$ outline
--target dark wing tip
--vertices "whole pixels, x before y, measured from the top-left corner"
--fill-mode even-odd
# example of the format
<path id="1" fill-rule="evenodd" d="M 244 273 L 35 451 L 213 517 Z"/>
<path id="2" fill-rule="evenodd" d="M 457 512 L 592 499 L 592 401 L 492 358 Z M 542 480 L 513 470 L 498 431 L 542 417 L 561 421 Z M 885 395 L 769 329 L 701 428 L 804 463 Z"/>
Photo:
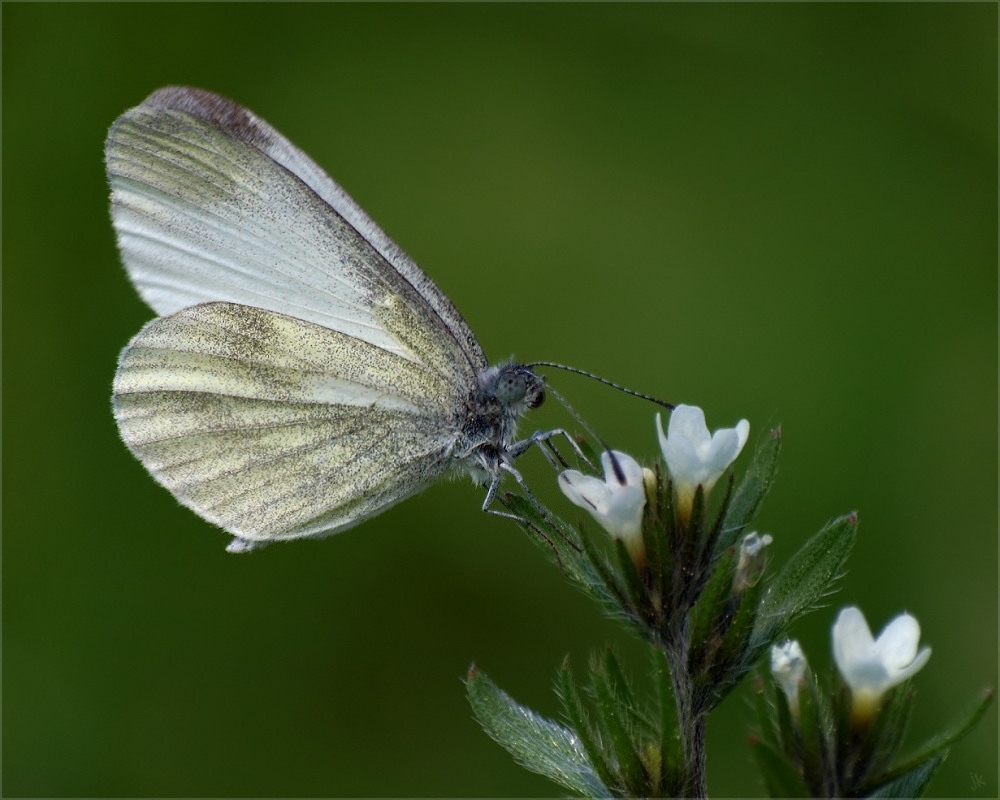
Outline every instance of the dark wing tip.
<path id="1" fill-rule="evenodd" d="M 179 112 L 211 124 L 229 135 L 266 153 L 270 152 L 275 143 L 275 137 L 271 128 L 250 111 L 227 98 L 209 91 L 192 87 L 168 86 L 157 90 L 148 96 L 141 105 L 122 114 L 111 126 L 105 145 L 106 162 L 119 125 L 139 112 Z"/>
<path id="2" fill-rule="evenodd" d="M 203 89 L 173 86 L 159 89 L 146 98 L 141 106 L 159 111 L 179 111 L 214 125 L 256 148 L 268 152 L 274 141 L 269 127 L 250 111 L 227 98 Z"/>

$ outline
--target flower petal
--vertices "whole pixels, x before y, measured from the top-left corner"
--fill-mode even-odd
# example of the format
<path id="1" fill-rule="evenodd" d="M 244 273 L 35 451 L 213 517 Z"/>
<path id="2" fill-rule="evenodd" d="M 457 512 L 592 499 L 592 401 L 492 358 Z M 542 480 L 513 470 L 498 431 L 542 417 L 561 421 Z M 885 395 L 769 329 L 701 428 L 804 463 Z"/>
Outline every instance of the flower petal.
<path id="1" fill-rule="evenodd" d="M 920 628 L 918 622 L 912 615 L 902 614 L 891 621 L 881 633 L 875 643 L 876 650 L 880 659 L 890 672 L 902 669 L 912 662 L 917 652 L 920 635 Z"/>
<path id="2" fill-rule="evenodd" d="M 626 454 L 614 450 L 614 457 L 626 479 L 626 485 L 641 484 L 643 479 L 643 469 L 635 460 Z M 617 482 L 611 453 L 605 450 L 601 455 L 602 467 L 608 483 Z"/>
<path id="3" fill-rule="evenodd" d="M 558 482 L 561 489 L 568 499 L 576 505 L 592 512 L 600 512 L 607 505 L 609 492 L 608 488 L 604 481 L 591 476 L 587 476 L 576 470 L 566 470 L 558 475 Z"/>
<path id="4" fill-rule="evenodd" d="M 610 504 L 606 510 L 602 524 L 608 532 L 617 538 L 628 540 L 641 537 L 642 516 L 645 503 L 645 492 L 643 486 L 626 486 L 614 498 L 614 502 Z"/>
<path id="5" fill-rule="evenodd" d="M 872 639 L 871 633 L 862 613 L 855 606 L 843 609 L 837 619 L 832 630 L 834 658 L 839 670 L 855 697 L 855 711 L 862 707 L 866 715 L 871 712 L 884 692 L 915 674 L 929 659 L 931 649 L 925 648 L 917 654 L 920 632 L 916 619 L 907 614 L 902 614 L 891 621 L 881 633 L 877 641 Z"/>
<path id="6" fill-rule="evenodd" d="M 641 542 L 642 516 L 646 501 L 643 468 L 627 454 L 618 451 L 606 452 L 602 454 L 602 464 L 605 474 L 605 480 L 583 474 L 576 470 L 567 470 L 559 474 L 558 482 L 563 493 L 576 505 L 586 509 L 603 528 L 613 536 L 635 544 Z"/>
<path id="7" fill-rule="evenodd" d="M 672 412 L 668 425 L 668 436 L 677 436 L 685 438 L 697 443 L 709 440 L 711 436 L 706 421 L 704 412 L 700 407 L 682 404 L 678 404 Z"/>
<path id="8" fill-rule="evenodd" d="M 932 648 L 926 647 L 920 651 L 909 665 L 898 671 L 894 677 L 893 686 L 908 679 L 922 668 L 926 664 L 930 657 Z"/>
<path id="9" fill-rule="evenodd" d="M 870 630 L 862 612 L 856 607 L 847 607 L 840 612 L 832 630 L 832 642 L 834 659 L 845 681 L 854 688 L 852 676 L 860 664 L 871 659 L 875 653 L 875 645 Z"/>
<path id="10" fill-rule="evenodd" d="M 696 473 L 700 472 L 700 460 L 697 448 L 698 441 L 691 429 L 696 426 L 691 425 L 691 414 L 685 414 L 683 418 L 679 418 L 678 414 L 694 407 L 686 406 L 679 406 L 672 412 L 668 427 L 668 434 L 664 436 L 660 414 L 657 414 L 656 419 L 661 449 L 668 471 L 676 482 L 696 484 L 700 481 L 694 480 Z M 704 427 L 704 417 L 700 409 L 694 408 L 700 416 Z M 704 431 L 704 440 L 709 441 L 707 427 Z M 681 419 L 680 423 L 674 424 L 677 419 Z"/>
<path id="11" fill-rule="evenodd" d="M 678 405 L 671 414 L 667 434 L 664 436 L 660 414 L 656 419 L 659 440 L 665 463 L 679 495 L 684 496 L 693 495 L 694 487 L 701 485 L 707 494 L 720 476 L 739 455 L 749 436 L 749 422 L 741 419 L 734 428 L 721 429 L 712 434 L 708 431 L 703 410 L 695 406 Z"/>

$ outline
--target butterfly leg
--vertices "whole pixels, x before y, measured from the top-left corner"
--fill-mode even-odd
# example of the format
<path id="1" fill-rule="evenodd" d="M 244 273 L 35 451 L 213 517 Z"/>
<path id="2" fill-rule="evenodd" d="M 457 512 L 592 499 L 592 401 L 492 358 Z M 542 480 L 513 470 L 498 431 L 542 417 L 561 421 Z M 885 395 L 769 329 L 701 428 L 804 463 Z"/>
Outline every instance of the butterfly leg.
<path id="1" fill-rule="evenodd" d="M 548 431 L 537 431 L 527 438 L 511 445 L 508 452 L 512 458 L 516 458 L 528 450 L 532 446 L 545 444 L 546 448 L 540 448 L 554 469 L 568 469 L 572 466 L 567 463 L 551 441 L 556 437 L 561 436 L 566 439 L 573 449 L 576 455 L 598 472 L 597 468 L 592 464 L 572 436 L 562 428 Z"/>
<path id="2" fill-rule="evenodd" d="M 490 483 L 481 509 L 486 513 L 503 518 L 512 520 L 524 526 L 536 534 L 549 545 L 557 559 L 559 558 L 558 552 L 551 540 L 531 521 L 521 516 L 508 511 L 502 511 L 490 507 L 495 498 L 502 476 L 498 473 Z"/>
<path id="3" fill-rule="evenodd" d="M 526 482 L 520 472 L 510 464 L 505 461 L 501 461 L 498 470 L 490 484 L 482 508 L 484 512 L 515 521 L 529 529 L 548 545 L 553 552 L 556 561 L 562 569 L 562 560 L 555 544 L 535 523 L 520 515 L 505 511 L 489 508 L 494 499 L 503 476 L 501 472 L 506 472 L 513 477 L 536 510 L 544 518 L 551 518 L 552 514 L 538 501 L 528 487 Z M 556 530 L 559 536 L 565 543 L 579 552 L 581 546 L 565 536 L 556 525 Z M 502 498 L 500 502 L 507 506 Z"/>
<path id="4" fill-rule="evenodd" d="M 504 512 L 489 508 L 495 499 L 496 495 L 503 477 L 502 473 L 506 472 L 512 475 L 524 492 L 526 496 L 541 516 L 549 514 L 529 490 L 521 473 L 504 460 L 500 460 L 498 468 L 490 482 L 482 507 L 484 512 L 511 519 L 523 524 L 534 526 L 527 519 L 509 512 Z"/>

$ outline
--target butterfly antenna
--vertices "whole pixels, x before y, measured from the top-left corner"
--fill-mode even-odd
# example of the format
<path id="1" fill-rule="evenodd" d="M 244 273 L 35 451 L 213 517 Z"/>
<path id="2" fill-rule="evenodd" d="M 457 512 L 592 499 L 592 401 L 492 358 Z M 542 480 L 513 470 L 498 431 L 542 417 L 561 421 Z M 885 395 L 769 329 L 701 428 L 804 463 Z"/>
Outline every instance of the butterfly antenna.
<path id="1" fill-rule="evenodd" d="M 545 367 L 556 368 L 590 378 L 625 393 L 654 403 L 671 411 L 675 410 L 674 405 L 652 396 L 632 390 L 592 373 L 573 367 L 553 362 L 538 361 L 524 365 L 530 367 Z M 552 390 L 550 386 L 547 386 L 547 391 L 551 392 L 581 423 L 585 425 L 582 420 L 570 406 Z M 595 435 L 595 439 L 601 440 Z"/>

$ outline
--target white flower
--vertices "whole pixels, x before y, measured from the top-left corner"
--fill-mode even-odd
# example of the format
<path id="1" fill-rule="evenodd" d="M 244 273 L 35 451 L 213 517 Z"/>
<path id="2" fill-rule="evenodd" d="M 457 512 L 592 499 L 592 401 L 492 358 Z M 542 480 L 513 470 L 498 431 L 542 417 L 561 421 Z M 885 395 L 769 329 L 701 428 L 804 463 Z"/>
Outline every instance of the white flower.
<path id="1" fill-rule="evenodd" d="M 842 609 L 832 628 L 832 640 L 834 659 L 841 674 L 852 691 L 855 712 L 867 717 L 875 710 L 881 697 L 887 690 L 908 679 L 925 665 L 931 654 L 930 647 L 917 651 L 920 634 L 919 624 L 915 618 L 905 613 L 896 617 L 883 630 L 876 641 L 873 637 L 862 612 L 856 606 Z"/>
<path id="2" fill-rule="evenodd" d="M 587 510 L 604 529 L 614 537 L 624 541 L 633 555 L 642 550 L 642 515 L 646 500 L 643 469 L 636 461 L 626 454 L 614 450 L 614 458 L 620 468 L 620 476 L 616 471 L 610 454 L 606 450 L 601 457 L 605 480 L 583 474 L 576 470 L 568 470 L 561 473 L 558 479 L 561 490 L 574 504 Z"/>
<path id="3" fill-rule="evenodd" d="M 737 457 L 746 443 L 749 435 L 749 422 L 741 419 L 734 428 L 721 429 L 712 434 L 708 430 L 703 411 L 696 406 L 678 405 L 671 413 L 666 436 L 663 431 L 661 417 L 657 414 L 656 421 L 661 449 L 669 473 L 672 478 L 681 511 L 689 513 L 697 486 L 701 485 L 705 494 L 709 493 L 720 476 Z"/>
<path id="4" fill-rule="evenodd" d="M 764 570 L 766 554 L 765 553 L 766 547 L 772 543 L 773 539 L 770 534 L 759 535 L 755 532 L 751 532 L 744 537 L 741 543 L 736 570 L 734 575 L 733 588 L 734 593 L 741 593 L 754 586 L 759 580 Z"/>
<path id="5" fill-rule="evenodd" d="M 804 678 L 807 667 L 807 662 L 799 643 L 795 640 L 787 640 L 780 645 L 773 646 L 771 650 L 771 673 L 787 698 L 792 715 L 798 717 L 798 694 L 800 685 Z"/>

